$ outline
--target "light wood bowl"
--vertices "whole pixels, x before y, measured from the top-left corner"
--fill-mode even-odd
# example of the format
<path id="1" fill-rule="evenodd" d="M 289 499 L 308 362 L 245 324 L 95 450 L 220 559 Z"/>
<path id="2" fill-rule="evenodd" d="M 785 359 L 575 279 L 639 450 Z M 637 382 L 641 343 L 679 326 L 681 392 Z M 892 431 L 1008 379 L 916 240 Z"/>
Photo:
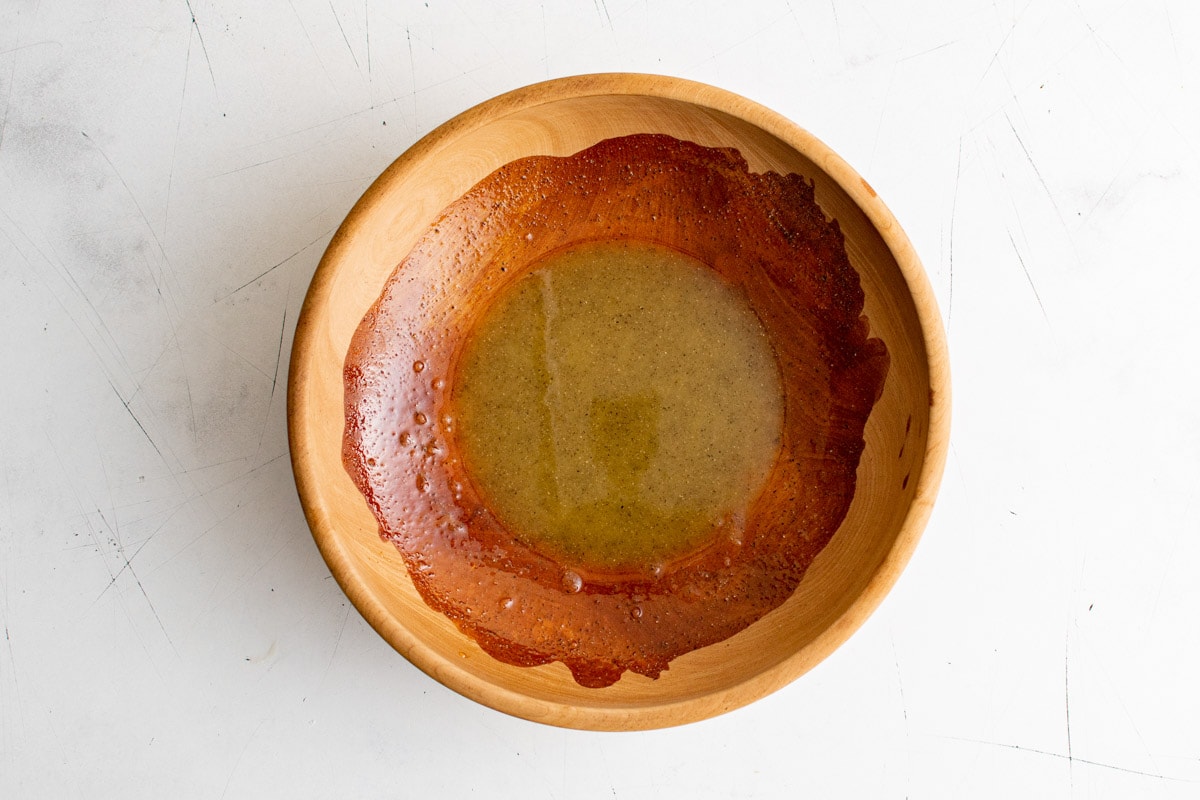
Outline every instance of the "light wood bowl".
<path id="1" fill-rule="evenodd" d="M 331 242 L 312 280 L 298 324 L 291 359 L 288 402 L 290 449 L 299 494 L 317 545 L 343 590 L 368 622 L 397 650 L 434 679 L 476 701 L 520 717 L 565 727 L 605 730 L 649 729 L 681 724 L 723 713 L 767 695 L 810 669 L 846 640 L 878 605 L 908 561 L 930 513 L 943 470 L 949 431 L 948 357 L 938 309 L 923 269 L 901 227 L 867 182 L 819 140 L 778 114 L 736 95 L 699 83 L 650 75 L 606 74 L 562 79 L 526 87 L 481 104 L 437 128 L 395 161 L 355 205 Z M 657 681 L 629 673 L 604 690 L 580 687 L 561 663 L 533 668 L 512 667 L 488 656 L 416 593 L 397 548 L 380 538 L 376 521 L 342 465 L 343 365 L 352 335 L 391 273 L 442 209 L 500 166 L 528 155 L 570 155 L 605 139 L 636 133 L 662 133 L 704 145 L 737 148 L 755 171 L 796 172 L 812 180 L 821 209 L 840 223 L 849 259 L 861 277 L 872 335 L 884 340 L 892 360 L 884 390 L 868 421 L 854 500 L 837 534 L 813 563 L 791 599 L 734 637 L 677 658 Z"/>

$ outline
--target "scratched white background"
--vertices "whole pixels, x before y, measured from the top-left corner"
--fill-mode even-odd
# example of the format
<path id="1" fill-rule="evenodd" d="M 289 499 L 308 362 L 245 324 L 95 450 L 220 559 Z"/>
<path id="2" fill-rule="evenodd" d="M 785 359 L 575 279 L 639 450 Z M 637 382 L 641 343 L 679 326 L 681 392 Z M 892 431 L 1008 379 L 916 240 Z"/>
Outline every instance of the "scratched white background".
<path id="1" fill-rule="evenodd" d="M 1200 3 L 1067 0 L 651 2 L 638 0 L 526 3 L 354 0 L 199 0 L 87 2 L 0 0 L 0 798 L 443 797 L 1089 797 L 1200 797 L 1200 341 L 1192 318 L 1200 285 L 1195 237 L 1200 213 Z M 343 597 L 312 544 L 294 491 L 285 438 L 286 365 L 298 308 L 324 246 L 356 198 L 392 159 L 445 119 L 495 94 L 545 78 L 594 71 L 653 71 L 713 83 L 769 105 L 820 136 L 863 174 L 898 215 L 926 264 L 950 333 L 955 391 L 954 439 L 939 505 L 911 566 L 877 614 L 838 653 L 783 691 L 727 716 L 669 731 L 619 735 L 564 731 L 509 718 L 457 696 L 417 671 L 373 633 Z"/>

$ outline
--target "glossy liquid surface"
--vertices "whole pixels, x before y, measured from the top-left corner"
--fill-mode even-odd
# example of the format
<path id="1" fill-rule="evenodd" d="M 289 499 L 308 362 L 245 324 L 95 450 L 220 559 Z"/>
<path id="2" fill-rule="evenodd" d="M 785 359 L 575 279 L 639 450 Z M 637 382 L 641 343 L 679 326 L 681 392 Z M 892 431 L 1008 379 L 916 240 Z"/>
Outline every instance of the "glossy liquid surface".
<path id="1" fill-rule="evenodd" d="M 665 564 L 696 550 L 742 519 L 778 455 L 783 427 L 783 399 L 778 367 L 764 330 L 743 295 L 699 261 L 661 246 L 629 242 L 590 243 L 555 253 L 508 291 L 485 316 L 466 348 L 455 384 L 454 408 L 464 465 L 490 507 L 519 540 L 559 561 L 587 571 L 661 572 Z"/>
<path id="2" fill-rule="evenodd" d="M 795 174 L 753 173 L 738 153 L 652 134 L 604 140 L 570 157 L 534 156 L 504 165 L 443 211 L 397 268 L 358 328 L 346 357 L 344 463 L 422 599 L 497 660 L 526 667 L 561 661 L 583 687 L 607 687 L 628 671 L 655 679 L 678 657 L 734 636 L 789 600 L 810 564 L 838 529 L 853 497 L 865 423 L 884 385 L 890 356 L 863 316 L 864 296 L 837 223 L 824 217 L 810 182 Z M 594 261 L 655 261 L 656 270 L 594 266 Z"/>

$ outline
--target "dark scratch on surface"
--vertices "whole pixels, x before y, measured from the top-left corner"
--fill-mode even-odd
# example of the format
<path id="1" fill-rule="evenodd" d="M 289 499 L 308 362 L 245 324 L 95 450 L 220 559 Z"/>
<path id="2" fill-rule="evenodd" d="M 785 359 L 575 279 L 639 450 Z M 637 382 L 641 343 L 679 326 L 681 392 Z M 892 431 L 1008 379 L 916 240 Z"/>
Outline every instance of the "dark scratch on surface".
<path id="1" fill-rule="evenodd" d="M 547 30 L 545 12 L 545 2 L 539 4 L 542 24 L 543 52 L 543 62 L 545 69 L 545 76 L 549 79 L 549 54 Z"/>
<path id="2" fill-rule="evenodd" d="M 167 558 L 160 563 L 157 568 L 160 568 L 173 561 L 205 537 L 243 510 L 240 504 L 234 507 L 224 516 L 220 518 L 191 539 Z M 286 457 L 288 453 L 284 452 L 259 465 L 252 468 L 204 491 L 197 497 L 204 497 L 235 483 L 245 480 L 259 471 Z M 191 497 L 189 502 L 197 498 Z M 211 467 L 215 465 L 207 465 Z"/>
<path id="3" fill-rule="evenodd" d="M 1025 262 L 1018 248 L 1012 235 L 1011 231 L 1008 231 L 1008 238 L 1029 285 L 1036 299 L 1044 319 L 1049 323 L 1049 320 L 1042 300 Z"/>
<path id="4" fill-rule="evenodd" d="M 785 6 L 787 9 L 789 14 L 792 18 L 793 22 L 799 25 L 799 21 L 791 4 L 790 0 L 785 0 Z"/>
<path id="5" fill-rule="evenodd" d="M 104 550 L 93 526 L 90 514 L 84 510 L 83 502 L 76 487 L 58 450 L 49 434 L 43 431 L 46 440 L 59 465 L 60 475 L 65 478 L 65 484 L 69 487 L 77 509 L 97 553 L 103 556 Z M 106 558 L 101 558 L 102 562 L 111 579 L 115 580 L 115 576 Z"/>
<path id="6" fill-rule="evenodd" d="M 372 74 L 371 48 L 370 41 L 369 18 L 369 4 L 368 0 L 364 0 L 364 27 L 366 46 L 366 58 L 368 70 L 368 79 Z"/>
<path id="7" fill-rule="evenodd" d="M 961 176 L 962 148 L 962 136 L 960 135 L 958 143 L 958 149 L 956 166 L 955 185 L 952 201 L 952 205 L 949 236 L 949 265 L 948 270 L 949 274 L 947 308 L 947 325 L 952 320 L 954 277 L 954 238 L 957 202 Z"/>
<path id="8" fill-rule="evenodd" d="M 190 387 L 190 381 L 186 364 L 184 364 L 183 375 L 188 402 L 191 432 L 194 441 L 196 439 L 198 430 L 197 428 L 193 396 Z M 180 345 L 179 350 L 181 362 L 183 361 L 183 351 Z M 178 339 L 176 336 L 176 344 L 178 345 Z"/>
<path id="9" fill-rule="evenodd" d="M 49 265 L 77 296 L 81 298 L 98 318 L 99 326 L 88 317 L 88 321 L 92 323 L 92 334 L 87 333 L 75 314 L 54 289 L 49 287 L 51 296 L 74 326 L 93 353 L 98 363 L 105 365 L 105 358 L 96 347 L 96 340 L 104 336 L 108 337 L 112 356 L 117 359 L 128 374 L 130 370 L 122 352 L 113 339 L 103 319 L 99 318 L 94 305 L 86 295 L 70 271 L 63 265 L 51 259 L 23 229 L 0 207 L 0 212 L 42 260 L 45 264 Z M 16 250 L 26 264 L 32 267 L 32 261 L 19 244 L 5 231 L 0 228 L 0 233 Z"/>
<path id="10" fill-rule="evenodd" d="M 234 763 L 223 789 L 221 796 L 222 800 L 226 797 L 233 778 L 236 773 L 239 766 L 250 746 L 260 730 L 265 725 L 266 721 L 264 718 L 257 726 L 248 738 L 242 750 Z"/>
<path id="11" fill-rule="evenodd" d="M 305 251 L 332 233 L 335 228 L 331 228 L 310 242 L 256 276 L 230 292 L 218 298 L 215 302 L 219 302 L 232 296 L 265 277 L 273 271 Z"/>
<path id="12" fill-rule="evenodd" d="M 214 179 L 234 174 L 268 164 L 291 158 L 304 153 L 321 146 L 322 143 L 317 143 L 312 146 L 293 153 L 287 153 L 271 158 L 262 160 L 251 164 L 245 165 L 209 176 L 209 179 Z"/>
<path id="13" fill-rule="evenodd" d="M 350 611 L 349 607 L 346 607 L 340 627 L 328 662 L 325 671 L 324 675 L 327 676 L 331 670 L 343 636 L 348 623 Z"/>
<path id="14" fill-rule="evenodd" d="M 902 674 L 898 659 L 898 655 L 893 637 L 889 636 L 891 643 L 896 670 L 898 689 L 901 702 L 909 771 L 911 774 L 911 741 L 907 711 L 907 705 L 904 692 Z"/>
<path id="15" fill-rule="evenodd" d="M 840 21 L 836 5 L 836 0 L 830 0 L 830 7 L 833 15 L 835 26 L 835 31 L 837 39 L 839 51 L 843 50 L 841 29 L 840 28 Z"/>
<path id="16" fill-rule="evenodd" d="M 871 153 L 868 159 L 868 166 L 872 165 L 879 141 L 882 129 L 883 122 L 887 111 L 888 101 L 891 96 L 896 74 L 896 65 L 893 64 L 885 94 L 883 101 L 880 105 L 880 109 L 875 136 L 873 141 Z"/>
<path id="17" fill-rule="evenodd" d="M 136 196 L 132 191 L 128 184 L 102 148 L 85 132 L 81 131 L 82 136 L 92 145 L 105 161 L 113 173 L 121 183 L 134 205 L 147 229 L 154 241 L 165 263 L 170 263 L 162 243 Z"/>
<path id="18" fill-rule="evenodd" d="M 1095 43 L 1104 47 L 1129 75 L 1133 76 L 1133 72 L 1118 51 L 1103 37 L 1099 33 L 1093 25 L 1089 22 L 1077 0 L 1073 0 L 1073 4 L 1078 15 Z M 1170 24 L 1168 14 L 1168 25 Z"/>
<path id="19" fill-rule="evenodd" d="M 287 311 L 286 306 L 282 317 L 280 334 L 274 373 L 272 380 L 272 387 L 271 396 L 272 400 L 276 388 L 281 360 L 282 350 L 282 346 L 286 330 Z"/>
<path id="20" fill-rule="evenodd" d="M 898 63 L 918 58 L 957 44 L 957 40 L 952 40 L 925 50 L 903 57 L 897 60 Z"/>
<path id="21" fill-rule="evenodd" d="M 1069 649 L 1070 643 L 1068 630 L 1064 645 L 1064 694 L 1067 755 L 1071 783 L 1074 788 L 1074 761 L 1070 707 L 1070 682 Z"/>
<path id="22" fill-rule="evenodd" d="M 307 29 L 292 0 L 287 1 L 317 61 L 330 85 L 336 88 L 336 84 L 331 77 Z"/>
<path id="23" fill-rule="evenodd" d="M 17 59 L 14 58 L 10 73 L 8 85 L 9 90 L 5 100 L 4 116 L 0 119 L 0 147 L 3 146 L 5 132 L 7 123 L 7 119 L 11 106 L 11 99 L 15 84 L 15 76 Z"/>
<path id="24" fill-rule="evenodd" d="M 1168 30 L 1171 40 L 1172 46 L 1177 68 L 1181 65 L 1176 35 L 1168 6 L 1164 3 L 1163 10 L 1166 20 Z"/>
<path id="25" fill-rule="evenodd" d="M 356 67 L 356 69 L 361 69 L 353 50 L 349 42 L 343 27 L 331 1 L 329 6 L 338 28 L 347 47 L 351 54 Z"/>
<path id="26" fill-rule="evenodd" d="M 127 403 L 110 379 L 108 382 L 119 401 L 141 431 L 147 440 L 152 446 L 161 459 L 166 463 L 166 459 L 162 452 L 151 436 L 145 428 L 138 417 L 132 410 L 129 403 Z"/>
<path id="27" fill-rule="evenodd" d="M 43 40 L 22 45 L 5 50 L 0 50 L 0 56 L 2 56 L 17 52 L 36 47 L 48 45 L 56 45 L 60 50 L 64 47 L 61 42 L 53 40 Z"/>
<path id="28" fill-rule="evenodd" d="M 976 86 L 982 83 L 990 71 L 993 65 L 997 63 L 999 55 L 1014 32 L 1019 20 L 1019 15 L 1012 23 L 1007 32 L 1000 42 L 992 57 L 989 61 L 980 77 L 979 81 Z"/>
<path id="29" fill-rule="evenodd" d="M 5 639 L 9 662 L 9 673 L 16 693 L 19 698 L 21 691 L 11 633 L 8 626 L 9 612 L 9 605 L 8 592 L 9 582 L 7 563 L 6 559 L 3 588 L 4 614 L 5 623 L 4 628 Z M 12 498 L 12 491 L 7 474 L 5 474 L 5 484 L 8 496 Z M 17 711 L 23 724 L 24 719 L 18 702 Z"/>
<path id="30" fill-rule="evenodd" d="M 191 4 L 190 0 L 185 0 L 193 27 L 200 42 L 214 89 L 215 91 L 217 87 L 215 80 L 215 76 L 204 39 Z"/>
<path id="31" fill-rule="evenodd" d="M 498 59 L 456 74 L 451 77 L 428 84 L 418 89 L 414 88 L 408 92 L 370 105 L 355 111 L 349 112 L 330 119 L 240 146 L 241 150 L 258 147 L 337 123 L 356 117 L 398 102 L 406 98 L 415 101 L 415 96 L 472 75 L 478 72 L 494 68 L 502 60 Z"/>
<path id="32" fill-rule="evenodd" d="M 307 147 L 272 158 L 264 158 L 251 164 L 244 164 L 240 167 L 235 167 L 224 172 L 206 176 L 206 180 L 214 180 L 229 175 L 233 175 L 246 172 L 247 169 L 252 169 L 277 162 L 303 155 L 324 145 L 324 142 L 317 142 Z M 303 131 L 295 131 L 292 133 L 300 133 L 313 130 L 305 127 Z M 339 119 L 345 119 L 349 116 L 354 116 L 354 114 L 348 114 Z M 315 125 L 311 127 L 320 127 L 320 125 Z"/>
<path id="33" fill-rule="evenodd" d="M 274 373 L 272 380 L 271 390 L 264 417 L 263 425 L 256 451 L 256 455 L 261 452 L 261 448 L 266 433 L 274 396 L 276 391 L 282 354 L 282 346 L 286 332 L 287 312 L 287 304 L 290 300 L 290 288 L 288 298 L 284 305 L 284 312 L 282 318 Z"/>
<path id="34" fill-rule="evenodd" d="M 413 119 L 414 133 L 419 133 L 419 125 L 416 112 L 416 107 L 417 85 L 415 70 L 415 62 L 410 28 L 406 25 L 405 29 L 410 67 L 410 78 L 412 85 L 411 97 L 413 108 Z"/>
<path id="35" fill-rule="evenodd" d="M 101 510 L 97 507 L 96 511 L 100 518 L 114 535 L 118 554 L 124 562 L 124 567 L 113 576 L 110 586 L 114 583 L 123 571 L 127 569 L 141 593 L 168 643 L 178 656 L 178 652 L 163 622 L 148 594 L 143 584 L 132 565 L 132 559 L 128 556 L 120 535 L 119 529 L 109 522 Z"/>
<path id="36" fill-rule="evenodd" d="M 1143 133 L 1134 143 L 1104 189 L 1088 211 L 1083 217 L 1081 224 L 1086 224 L 1107 198 L 1135 155 L 1141 151 L 1141 145 L 1147 134 Z"/>
<path id="37" fill-rule="evenodd" d="M 1200 783 L 1196 780 L 1152 772 L 1141 771 L 1113 764 L 1081 758 L 1019 745 L 963 737 L 935 735 L 935 738 L 1013 750 L 1028 753 L 1064 760 L 1069 760 L 1075 763 L 1136 775 L 1175 782 L 1193 784 Z"/>
<path id="38" fill-rule="evenodd" d="M 1006 111 L 1004 116 L 1016 140 L 1021 148 L 1037 179 L 1041 185 L 1052 205 L 1061 224 L 1066 228 L 1066 222 L 1056 201 L 1046 182 L 1032 156 L 1016 129 L 1014 124 Z"/>
<path id="39" fill-rule="evenodd" d="M 720 50 L 712 52 L 703 59 L 692 65 L 693 68 L 702 64 L 707 64 L 755 39 L 764 33 L 773 29 L 777 26 L 780 17 L 774 20 L 768 22 L 741 39 L 737 40 Z"/>
<path id="40" fill-rule="evenodd" d="M 169 212 L 172 190 L 174 170 L 176 165 L 178 145 L 181 133 L 182 119 L 185 102 L 188 76 L 190 65 L 191 38 L 189 35 L 185 59 L 185 67 L 175 134 L 172 151 L 171 164 L 169 170 L 168 181 L 164 206 L 164 236 L 167 235 L 169 220 Z"/>
<path id="41" fill-rule="evenodd" d="M 611 31 L 613 28 L 613 23 L 605 0 L 593 0 L 598 15 L 602 15 L 602 21 L 607 20 L 607 25 Z"/>

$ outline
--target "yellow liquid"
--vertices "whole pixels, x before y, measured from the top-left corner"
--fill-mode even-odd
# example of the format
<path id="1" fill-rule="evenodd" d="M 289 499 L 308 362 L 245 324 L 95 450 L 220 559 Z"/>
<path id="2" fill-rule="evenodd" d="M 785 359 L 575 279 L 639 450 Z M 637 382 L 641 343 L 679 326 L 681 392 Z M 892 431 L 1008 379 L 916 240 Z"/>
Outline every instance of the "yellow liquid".
<path id="1" fill-rule="evenodd" d="M 556 253 L 515 284 L 483 318 L 466 346 L 454 390 L 458 437 L 467 471 L 492 511 L 513 534 L 539 552 L 585 569 L 632 569 L 652 573 L 721 535 L 738 539 L 746 511 L 770 471 L 781 445 L 783 398 L 778 365 L 764 330 L 742 294 L 703 264 L 673 250 L 641 243 L 592 243 Z"/>

